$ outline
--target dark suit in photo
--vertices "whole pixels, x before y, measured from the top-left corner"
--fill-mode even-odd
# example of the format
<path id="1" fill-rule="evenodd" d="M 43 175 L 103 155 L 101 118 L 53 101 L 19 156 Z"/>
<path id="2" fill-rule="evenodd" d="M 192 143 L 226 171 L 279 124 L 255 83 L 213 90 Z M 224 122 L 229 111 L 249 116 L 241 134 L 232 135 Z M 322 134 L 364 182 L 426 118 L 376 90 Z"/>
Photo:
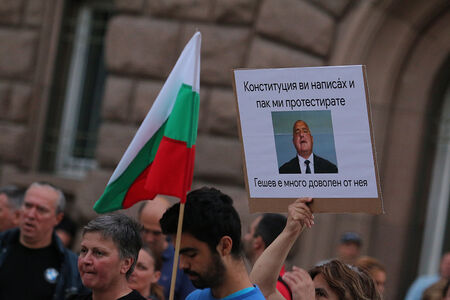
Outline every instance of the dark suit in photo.
<path id="1" fill-rule="evenodd" d="M 325 159 L 313 154 L 314 166 L 314 174 L 325 173 L 338 173 L 338 169 L 337 169 L 336 165 Z M 279 174 L 301 174 L 298 156 L 292 159 L 284 164 L 279 168 Z"/>

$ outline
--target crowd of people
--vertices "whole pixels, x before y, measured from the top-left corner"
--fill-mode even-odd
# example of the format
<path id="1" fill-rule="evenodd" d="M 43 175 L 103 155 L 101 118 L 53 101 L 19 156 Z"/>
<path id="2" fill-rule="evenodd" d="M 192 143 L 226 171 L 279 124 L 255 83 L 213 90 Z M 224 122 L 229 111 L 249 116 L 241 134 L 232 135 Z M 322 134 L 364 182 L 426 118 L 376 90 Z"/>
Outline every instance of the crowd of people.
<path id="1" fill-rule="evenodd" d="M 81 240 L 78 255 L 68 249 L 74 243 L 77 226 L 64 214 L 66 201 L 62 190 L 48 183 L 34 182 L 26 190 L 13 186 L 0 187 L 0 299 L 65 299 L 122 300 L 143 299 L 168 300 L 175 252 L 173 242 L 176 238 L 180 203 L 172 205 L 163 197 L 145 201 L 140 206 L 136 220 L 121 213 L 100 215 L 81 228 Z M 285 263 L 289 253 L 301 233 L 314 225 L 314 217 L 309 206 L 312 198 L 300 198 L 290 205 L 286 217 L 279 214 L 265 214 L 256 216 L 246 234 L 242 235 L 241 221 L 230 197 L 217 189 L 205 187 L 189 192 L 185 206 L 182 232 L 180 237 L 179 264 L 174 291 L 174 299 L 181 300 L 221 299 L 232 300 L 258 299 L 301 300 L 321 299 L 372 300 L 382 299 L 387 275 L 383 264 L 374 258 L 361 255 L 362 238 L 356 232 L 345 232 L 341 237 L 336 253 L 336 258 L 320 262 L 308 271 L 296 266 L 287 270 Z M 442 257 L 439 276 L 418 278 L 408 292 L 406 300 L 414 299 L 449 300 L 450 252 Z M 251 265 L 250 274 L 246 261 Z"/>

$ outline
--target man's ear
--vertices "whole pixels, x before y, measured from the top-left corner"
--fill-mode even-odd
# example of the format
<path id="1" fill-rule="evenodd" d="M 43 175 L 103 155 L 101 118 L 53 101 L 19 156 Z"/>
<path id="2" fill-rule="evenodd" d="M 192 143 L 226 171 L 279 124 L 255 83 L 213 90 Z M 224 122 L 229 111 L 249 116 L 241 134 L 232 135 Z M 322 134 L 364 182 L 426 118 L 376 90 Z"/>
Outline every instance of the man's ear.
<path id="1" fill-rule="evenodd" d="M 64 217 L 64 213 L 60 212 L 61 213 L 57 213 L 56 218 L 57 222 L 55 226 L 59 224 L 63 218 Z"/>
<path id="2" fill-rule="evenodd" d="M 233 243 L 232 239 L 228 236 L 223 236 L 220 240 L 216 248 L 218 252 L 221 256 L 225 256 L 230 254 L 232 249 Z"/>

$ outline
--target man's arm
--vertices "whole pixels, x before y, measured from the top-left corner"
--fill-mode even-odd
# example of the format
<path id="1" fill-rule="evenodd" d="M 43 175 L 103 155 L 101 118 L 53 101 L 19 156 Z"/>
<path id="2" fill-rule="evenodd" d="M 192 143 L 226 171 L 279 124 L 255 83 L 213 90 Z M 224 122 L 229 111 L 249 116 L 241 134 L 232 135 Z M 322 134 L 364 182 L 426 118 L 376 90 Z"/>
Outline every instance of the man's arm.
<path id="1" fill-rule="evenodd" d="M 250 278 L 253 283 L 257 284 L 266 298 L 271 299 L 285 299 L 276 291 L 276 284 L 279 272 L 291 248 L 303 229 L 306 227 L 310 228 L 314 224 L 313 219 L 314 218 L 310 209 L 307 204 L 313 200 L 310 198 L 300 198 L 288 207 L 288 217 L 286 225 L 284 229 L 280 234 L 261 255 L 256 262 L 250 274 Z"/>

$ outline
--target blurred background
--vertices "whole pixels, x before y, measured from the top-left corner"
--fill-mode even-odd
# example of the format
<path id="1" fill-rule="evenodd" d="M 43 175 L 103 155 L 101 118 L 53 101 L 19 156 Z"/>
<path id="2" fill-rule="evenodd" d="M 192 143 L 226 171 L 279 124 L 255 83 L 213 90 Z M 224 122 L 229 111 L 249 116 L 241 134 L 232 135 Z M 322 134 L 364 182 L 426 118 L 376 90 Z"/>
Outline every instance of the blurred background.
<path id="1" fill-rule="evenodd" d="M 445 0 L 175 0 L 0 0 L 0 185 L 14 184 L 25 187 L 35 180 L 45 180 L 62 188 L 69 199 L 67 214 L 79 225 L 95 216 L 92 206 L 101 194 L 112 172 L 147 112 L 185 44 L 197 29 L 202 32 L 201 85 L 201 102 L 194 181 L 194 187 L 206 185 L 217 187 L 234 198 L 246 231 L 254 216 L 249 214 L 243 174 L 242 150 L 238 135 L 236 105 L 232 87 L 232 68 L 287 67 L 358 64 L 366 64 L 376 151 L 386 214 L 377 216 L 358 214 L 325 214 L 316 216 L 316 225 L 301 237 L 290 263 L 308 268 L 323 259 L 333 257 L 342 231 L 358 232 L 363 239 L 362 253 L 376 257 L 387 266 L 386 299 L 401 299 L 412 281 L 419 275 L 436 273 L 442 253 L 450 250 L 450 222 L 448 217 L 450 186 L 450 2 Z M 134 207 L 126 213 L 135 214 Z"/>

